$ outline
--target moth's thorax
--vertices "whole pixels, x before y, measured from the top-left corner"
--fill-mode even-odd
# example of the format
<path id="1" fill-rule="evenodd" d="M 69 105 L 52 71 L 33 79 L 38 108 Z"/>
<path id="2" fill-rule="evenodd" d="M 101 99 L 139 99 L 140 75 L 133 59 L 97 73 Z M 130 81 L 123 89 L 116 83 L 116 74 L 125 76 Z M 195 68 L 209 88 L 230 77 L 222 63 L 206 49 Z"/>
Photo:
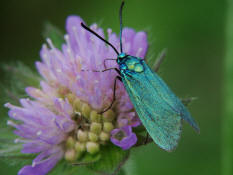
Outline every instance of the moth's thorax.
<path id="1" fill-rule="evenodd" d="M 117 59 L 117 63 L 119 64 L 119 68 L 121 72 L 121 73 L 134 72 L 139 73 L 144 71 L 144 68 L 142 63 L 142 59 L 140 58 L 128 55 L 126 55 L 123 53 L 124 54 L 120 54 Z"/>

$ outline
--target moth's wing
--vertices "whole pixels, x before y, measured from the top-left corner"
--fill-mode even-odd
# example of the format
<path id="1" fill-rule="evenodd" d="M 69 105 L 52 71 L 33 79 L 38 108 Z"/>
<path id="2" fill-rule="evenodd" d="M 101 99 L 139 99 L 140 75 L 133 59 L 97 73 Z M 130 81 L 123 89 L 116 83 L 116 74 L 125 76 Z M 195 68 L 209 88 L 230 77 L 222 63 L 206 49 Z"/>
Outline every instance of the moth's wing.
<path id="1" fill-rule="evenodd" d="M 134 105 L 138 115 L 146 128 L 148 132 L 156 144 L 162 148 L 168 151 L 172 150 L 177 146 L 181 131 L 182 125 L 182 118 L 185 119 L 190 117 L 185 117 L 182 115 L 187 115 L 185 107 L 181 106 L 183 105 L 177 97 L 171 92 L 167 86 L 159 76 L 151 71 L 149 67 L 143 61 L 143 65 L 145 69 L 143 73 L 133 73 L 129 75 L 125 74 L 122 78 L 123 82 L 132 102 Z"/>
<path id="2" fill-rule="evenodd" d="M 156 144 L 160 147 L 168 151 L 172 150 L 177 146 L 181 131 L 182 123 L 180 114 L 176 111 L 165 101 L 161 97 L 156 89 L 161 87 L 154 87 L 150 82 L 147 77 L 146 73 L 136 73 L 129 76 L 126 75 L 122 77 L 123 82 L 132 102 L 141 121 Z"/>
<path id="3" fill-rule="evenodd" d="M 147 64 L 143 61 L 143 65 L 145 69 L 145 73 L 147 77 L 147 78 L 151 84 L 158 92 L 162 99 L 166 101 L 168 105 L 169 105 L 176 111 L 181 114 L 181 118 L 186 121 L 199 133 L 200 131 L 198 124 L 197 124 L 181 101 L 169 88 L 166 84 L 156 73 L 151 70 Z"/>

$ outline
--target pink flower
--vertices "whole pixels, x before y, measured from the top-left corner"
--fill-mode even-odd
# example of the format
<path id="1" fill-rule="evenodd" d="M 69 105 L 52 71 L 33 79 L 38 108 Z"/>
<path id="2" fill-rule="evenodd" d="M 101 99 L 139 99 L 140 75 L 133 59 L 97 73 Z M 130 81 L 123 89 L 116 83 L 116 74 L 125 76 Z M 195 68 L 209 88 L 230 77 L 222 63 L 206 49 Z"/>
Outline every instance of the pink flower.
<path id="1" fill-rule="evenodd" d="M 113 143 L 118 146 L 125 150 L 129 149 L 131 147 L 137 142 L 137 138 L 135 133 L 132 132 L 132 128 L 133 127 L 125 125 L 127 126 L 125 126 L 120 128 L 114 129 L 111 133 L 112 137 L 111 138 L 112 143 Z"/>

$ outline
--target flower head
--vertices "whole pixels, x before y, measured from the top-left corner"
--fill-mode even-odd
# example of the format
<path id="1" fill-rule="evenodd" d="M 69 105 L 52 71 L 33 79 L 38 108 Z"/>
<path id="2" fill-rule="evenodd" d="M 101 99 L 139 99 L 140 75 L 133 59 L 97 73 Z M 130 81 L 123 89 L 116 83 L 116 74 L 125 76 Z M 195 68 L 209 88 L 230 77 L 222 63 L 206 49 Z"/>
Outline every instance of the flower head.
<path id="1" fill-rule="evenodd" d="M 22 153 L 29 153 L 38 154 L 36 158 L 33 160 L 32 165 L 28 165 L 24 167 L 19 171 L 19 175 L 24 175 L 35 174 L 42 175 L 48 173 L 56 164 L 60 159 L 64 158 L 69 161 L 76 161 L 85 153 L 94 154 L 100 150 L 101 146 L 111 141 L 115 145 L 119 146 L 123 149 L 128 149 L 136 143 L 137 139 L 136 135 L 132 132 L 132 128 L 141 125 L 122 83 L 117 83 L 116 94 L 116 100 L 112 108 L 101 115 L 99 113 L 108 107 L 112 101 L 114 79 L 116 75 L 116 71 L 94 72 L 90 70 L 101 70 L 105 69 L 103 62 L 107 58 L 116 58 L 117 56 L 112 48 L 108 46 L 103 42 L 81 27 L 80 23 L 84 21 L 78 16 L 70 16 L 67 20 L 66 27 L 67 33 L 64 37 L 66 41 L 62 46 L 62 50 L 56 49 L 51 40 L 47 39 L 48 45 L 43 45 L 40 54 L 42 61 L 36 62 L 36 67 L 43 79 L 40 83 L 41 88 L 27 87 L 26 92 L 32 98 L 20 100 L 21 106 L 15 106 L 8 103 L 6 105 L 9 109 L 9 115 L 13 120 L 8 120 L 8 125 L 12 126 L 16 129 L 14 133 L 20 137 L 15 141 L 23 144 Z M 132 29 L 128 28 L 123 28 L 123 50 L 128 54 L 143 58 L 147 50 L 147 40 L 145 32 L 136 32 Z M 119 37 L 108 28 L 108 40 L 119 50 Z M 104 37 L 103 30 L 93 23 L 90 28 L 97 32 L 100 36 Z M 106 67 L 118 67 L 116 61 L 106 61 Z"/>

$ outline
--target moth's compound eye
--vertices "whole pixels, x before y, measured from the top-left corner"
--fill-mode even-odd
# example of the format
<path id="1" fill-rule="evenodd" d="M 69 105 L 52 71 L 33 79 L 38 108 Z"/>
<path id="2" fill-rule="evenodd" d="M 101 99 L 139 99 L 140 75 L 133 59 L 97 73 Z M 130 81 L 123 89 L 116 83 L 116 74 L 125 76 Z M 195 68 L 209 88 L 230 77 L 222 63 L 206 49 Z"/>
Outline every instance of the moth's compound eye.
<path id="1" fill-rule="evenodd" d="M 122 53 L 118 55 L 118 58 L 121 59 L 125 57 L 127 55 L 124 53 Z"/>

